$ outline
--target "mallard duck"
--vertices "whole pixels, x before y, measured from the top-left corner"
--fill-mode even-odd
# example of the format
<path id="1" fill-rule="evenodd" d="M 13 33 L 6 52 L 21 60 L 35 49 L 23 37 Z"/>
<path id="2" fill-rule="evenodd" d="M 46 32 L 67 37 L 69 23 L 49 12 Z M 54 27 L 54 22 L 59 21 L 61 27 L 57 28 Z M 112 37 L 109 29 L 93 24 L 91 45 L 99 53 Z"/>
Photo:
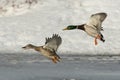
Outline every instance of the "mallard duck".
<path id="1" fill-rule="evenodd" d="M 105 40 L 101 32 L 99 31 L 103 31 L 102 23 L 105 19 L 107 16 L 107 14 L 105 13 L 95 13 L 97 14 L 92 14 L 89 20 L 86 24 L 78 25 L 70 25 L 63 29 L 63 30 L 67 30 L 80 29 L 84 31 L 89 35 L 95 38 L 94 43 L 95 41 L 95 45 L 99 44 L 97 43 L 97 39 L 102 40 L 100 41 L 105 42 Z"/>
<path id="2" fill-rule="evenodd" d="M 28 49 L 34 49 L 34 50 L 39 52 L 45 56 L 50 59 L 55 63 L 59 62 L 60 61 L 60 57 L 56 54 L 56 52 L 62 41 L 61 37 L 59 36 L 57 35 L 59 34 L 52 34 L 54 35 L 50 38 L 46 38 L 46 40 L 45 45 L 41 46 L 37 46 L 30 44 L 28 44 L 25 46 L 21 48 Z"/>

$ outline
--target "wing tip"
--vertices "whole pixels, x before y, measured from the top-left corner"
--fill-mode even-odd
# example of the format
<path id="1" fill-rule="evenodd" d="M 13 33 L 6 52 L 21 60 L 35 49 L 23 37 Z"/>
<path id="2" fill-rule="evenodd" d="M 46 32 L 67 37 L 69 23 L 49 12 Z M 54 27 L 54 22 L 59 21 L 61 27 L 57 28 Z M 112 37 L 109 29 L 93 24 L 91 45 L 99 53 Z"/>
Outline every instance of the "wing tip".
<path id="1" fill-rule="evenodd" d="M 93 14 L 90 16 L 98 15 L 102 15 L 107 16 L 107 13 L 105 12 L 101 12 Z"/>
<path id="2" fill-rule="evenodd" d="M 46 40 L 45 44 L 47 44 L 51 39 L 55 39 L 59 41 L 60 43 L 62 40 L 61 36 L 58 35 L 60 34 L 56 34 L 56 33 L 51 36 L 53 37 L 46 37 L 45 40 Z"/>
<path id="3" fill-rule="evenodd" d="M 62 37 L 58 34 L 53 34 L 52 38 L 53 37 L 61 38 Z"/>

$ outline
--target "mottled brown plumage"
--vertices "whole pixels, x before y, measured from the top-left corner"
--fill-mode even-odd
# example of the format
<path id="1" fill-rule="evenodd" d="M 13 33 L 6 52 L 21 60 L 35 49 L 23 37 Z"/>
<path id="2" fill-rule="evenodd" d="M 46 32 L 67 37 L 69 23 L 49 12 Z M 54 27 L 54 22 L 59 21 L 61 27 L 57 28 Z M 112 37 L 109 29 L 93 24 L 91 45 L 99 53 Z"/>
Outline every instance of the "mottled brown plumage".
<path id="1" fill-rule="evenodd" d="M 45 45 L 41 46 L 37 46 L 30 44 L 28 44 L 25 46 L 21 48 L 28 49 L 34 49 L 34 50 L 39 52 L 45 56 L 50 59 L 55 63 L 59 62 L 60 61 L 60 57 L 56 54 L 57 50 L 60 45 L 62 41 L 61 37 L 56 34 L 52 34 L 54 35 L 50 38 L 46 38 L 46 40 Z"/>

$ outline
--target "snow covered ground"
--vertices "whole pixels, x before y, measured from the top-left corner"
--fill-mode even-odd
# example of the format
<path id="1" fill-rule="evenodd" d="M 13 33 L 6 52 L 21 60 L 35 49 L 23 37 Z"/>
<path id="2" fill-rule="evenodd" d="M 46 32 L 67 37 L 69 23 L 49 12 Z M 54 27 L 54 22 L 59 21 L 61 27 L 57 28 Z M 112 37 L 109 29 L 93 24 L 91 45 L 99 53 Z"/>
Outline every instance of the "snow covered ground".
<path id="1" fill-rule="evenodd" d="M 32 8 L 37 4 L 38 0 L 0 0 L 0 17 L 4 16 L 8 16 L 19 15 L 25 13 L 30 9 Z"/>
<path id="2" fill-rule="evenodd" d="M 119 0 L 113 1 L 115 0 L 108 0 L 110 1 L 104 0 L 74 0 L 76 1 L 70 0 L 39 0 L 36 6 L 25 13 L 18 16 L 17 16 L 13 14 L 12 16 L 6 15 L 0 18 L 0 52 L 5 53 L 34 53 L 34 51 L 25 51 L 21 49 L 21 47 L 29 43 L 31 43 L 37 45 L 43 45 L 45 41 L 45 37 L 53 36 L 52 35 L 53 33 L 57 33 L 62 37 L 63 41 L 63 42 L 59 49 L 58 53 L 61 54 L 119 54 L 120 52 L 120 34 L 119 20 L 120 18 L 120 11 L 119 7 L 120 2 Z M 105 12 L 109 15 L 108 16 L 104 22 L 103 21 L 104 32 L 102 32 L 105 38 L 106 42 L 104 43 L 103 44 L 100 40 L 98 45 L 96 47 L 94 44 L 94 39 L 82 31 L 78 30 L 68 31 L 62 31 L 62 29 L 71 24 L 81 24 L 87 22 L 91 14 L 97 13 L 99 12 Z M 21 13 L 25 11 L 24 6 L 22 11 L 21 9 Z"/>

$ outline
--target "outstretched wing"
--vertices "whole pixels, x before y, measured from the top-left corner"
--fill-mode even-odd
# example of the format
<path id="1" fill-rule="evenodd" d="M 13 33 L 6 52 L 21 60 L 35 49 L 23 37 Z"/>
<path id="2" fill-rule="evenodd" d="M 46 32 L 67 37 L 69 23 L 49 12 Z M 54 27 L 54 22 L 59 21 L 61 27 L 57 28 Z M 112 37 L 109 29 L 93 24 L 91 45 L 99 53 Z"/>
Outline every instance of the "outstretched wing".
<path id="1" fill-rule="evenodd" d="M 51 51 L 55 51 L 56 52 L 58 48 L 62 41 L 61 37 L 59 36 L 57 35 L 59 34 L 52 34 L 54 35 L 50 38 L 46 38 L 46 42 L 45 43 L 44 48 L 49 49 Z"/>
<path id="2" fill-rule="evenodd" d="M 92 14 L 88 22 L 87 21 L 87 25 L 92 27 L 95 28 L 100 31 L 101 30 L 103 30 L 101 26 L 103 21 L 104 21 L 107 16 L 107 14 L 105 13 L 95 13 L 97 14 Z"/>

